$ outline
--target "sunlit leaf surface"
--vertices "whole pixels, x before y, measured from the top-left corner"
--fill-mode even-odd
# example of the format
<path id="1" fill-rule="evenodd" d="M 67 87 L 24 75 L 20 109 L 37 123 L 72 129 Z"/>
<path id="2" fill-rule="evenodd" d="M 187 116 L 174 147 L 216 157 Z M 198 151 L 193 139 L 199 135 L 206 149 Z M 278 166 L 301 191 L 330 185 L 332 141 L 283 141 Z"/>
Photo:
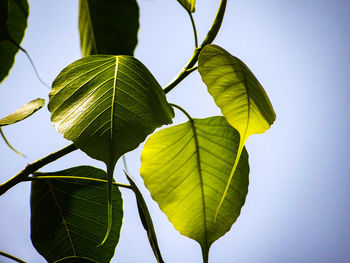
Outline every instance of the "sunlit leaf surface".
<path id="1" fill-rule="evenodd" d="M 203 82 L 207 85 L 209 93 L 211 94 L 227 120 L 234 128 L 238 130 L 243 140 L 251 134 L 262 133 L 266 131 L 275 120 L 276 117 L 270 101 L 261 85 L 245 64 L 237 58 L 231 55 L 226 51 L 218 46 L 214 45 L 207 45 L 200 54 L 198 62 L 198 69 L 201 75 Z"/>
<path id="2" fill-rule="evenodd" d="M 203 254 L 207 254 L 212 243 L 228 231 L 239 215 L 248 191 L 248 177 L 249 173 L 248 154 L 244 149 L 234 176 L 228 190 L 227 196 L 223 203 L 221 212 L 215 220 L 215 210 L 224 190 L 235 160 L 239 143 L 239 134 L 227 122 L 224 117 L 212 117 L 204 119 L 193 119 L 193 122 L 188 122 L 161 130 L 149 137 L 142 152 L 140 172 L 146 186 L 150 192 L 152 197 L 180 233 L 199 242 L 203 250 Z"/>
<path id="3" fill-rule="evenodd" d="M 130 56 L 95 55 L 85 57 L 71 64 L 62 71 L 54 81 L 48 106 L 51 113 L 51 119 L 56 128 L 63 134 L 65 138 L 73 141 L 76 146 L 93 158 L 106 162 L 108 175 L 108 199 L 110 204 L 113 170 L 117 161 L 123 154 L 136 148 L 150 134 L 158 127 L 171 123 L 174 114 L 172 109 L 167 103 L 164 92 L 154 77 L 142 63 L 135 58 Z M 107 208 L 110 216 L 111 207 Z M 109 216 L 108 221 L 112 220 Z"/>
<path id="4" fill-rule="evenodd" d="M 174 113 L 172 109 L 167 103 L 164 92 L 152 75 L 140 61 L 130 56 L 95 55 L 86 57 L 76 61 L 63 70 L 54 81 L 48 106 L 51 113 L 51 119 L 55 127 L 63 134 L 65 138 L 73 141 L 76 145 L 90 156 L 106 163 L 114 163 L 125 153 L 136 148 L 154 129 L 164 124 L 170 124 Z"/>
<path id="5" fill-rule="evenodd" d="M 137 43 L 137 36 L 139 25 L 139 9 L 136 0 L 80 0 L 79 9 L 79 25 L 81 48 L 83 56 L 98 54 L 125 55 L 133 55 L 133 53 Z"/>
<path id="6" fill-rule="evenodd" d="M 45 105 L 45 100 L 40 98 L 33 100 L 26 104 L 21 107 L 14 112 L 5 117 L 1 119 L 0 120 L 0 127 L 3 126 L 9 125 L 20 121 L 28 117 L 40 109 Z"/>
<path id="7" fill-rule="evenodd" d="M 27 0 L 1 0 L 0 7 L 0 83 L 7 76 L 14 62 L 15 56 L 19 49 L 18 46 L 22 40 L 24 36 L 25 30 L 27 26 L 27 20 L 29 12 Z"/>
<path id="8" fill-rule="evenodd" d="M 93 261 L 101 263 L 110 261 L 114 253 L 115 248 L 118 242 L 123 215 L 121 193 L 117 187 L 113 187 L 113 223 L 110 235 L 104 245 L 98 247 L 106 231 L 106 214 L 107 204 L 105 196 L 106 188 L 105 183 L 73 179 L 50 179 L 43 181 L 36 181 L 32 182 L 31 196 L 31 237 L 33 244 L 37 250 L 48 262 L 52 262 L 66 258 L 72 257 L 59 262 L 89 262 Z M 37 176 L 72 176 L 89 178 L 106 179 L 106 173 L 102 170 L 87 166 L 81 166 L 58 172 L 37 174 Z M 86 258 L 84 261 L 79 261 L 76 257 Z"/>
<path id="9" fill-rule="evenodd" d="M 192 13 L 195 12 L 195 8 L 196 0 L 177 0 L 186 10 Z"/>
<path id="10" fill-rule="evenodd" d="M 200 54 L 198 61 L 198 70 L 202 78 L 214 100 L 231 126 L 235 128 L 240 133 L 240 144 L 237 157 L 239 157 L 242 150 L 247 139 L 250 135 L 265 132 L 272 125 L 276 118 L 274 111 L 267 95 L 261 85 L 249 69 L 243 62 L 220 47 L 215 45 L 206 45 Z M 218 205 L 218 210 L 224 198 L 237 165 L 234 165 L 221 201 Z"/>

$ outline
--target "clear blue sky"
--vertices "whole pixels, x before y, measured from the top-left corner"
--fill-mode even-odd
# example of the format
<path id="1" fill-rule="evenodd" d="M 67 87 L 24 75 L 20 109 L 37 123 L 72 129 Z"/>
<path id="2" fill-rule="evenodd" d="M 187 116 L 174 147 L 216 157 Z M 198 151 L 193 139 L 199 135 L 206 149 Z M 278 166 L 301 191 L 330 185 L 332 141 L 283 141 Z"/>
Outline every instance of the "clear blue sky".
<path id="1" fill-rule="evenodd" d="M 238 263 L 350 262 L 350 146 L 349 139 L 350 117 L 350 2 L 345 0 L 330 1 L 322 0 L 301 1 L 253 0 L 248 1 L 229 1 L 222 29 L 215 42 L 245 62 L 263 85 L 271 100 L 277 115 L 277 121 L 265 134 L 252 136 L 247 143 L 251 167 L 249 192 L 240 217 L 229 233 L 215 243 L 210 250 L 210 263 Z M 181 69 L 191 55 L 194 45 L 190 20 L 176 0 L 139 0 L 141 16 L 141 25 L 136 55 L 151 71 L 163 86 L 171 80 Z M 49 83 L 67 65 L 80 57 L 77 23 L 78 1 L 64 0 L 57 1 L 31 0 L 29 24 L 22 46 L 30 53 L 43 79 Z M 0 180 L 4 181 L 22 169 L 27 164 L 69 144 L 51 125 L 48 110 L 44 109 L 21 123 L 2 129 L 16 148 L 28 155 L 27 159 L 21 158 L 8 149 L 4 142 L 0 141 Z M 29 223 L 29 205 L 30 183 L 21 183 L 0 198 L 0 249 L 13 254 L 29 262 L 39 263 L 45 261 L 31 245 Z M 201 252 L 196 242 L 180 235 L 173 227 L 151 198 L 138 173 L 140 149 L 127 155 L 129 169 L 144 194 L 154 220 L 162 253 L 167 263 L 201 263 Z M 24 54 L 18 53 L 16 63 L 9 76 L 0 86 L 0 116 L 6 115 L 20 106 L 37 97 L 48 98 L 48 89 L 40 84 Z M 113 263 L 155 262 L 144 231 L 139 221 L 133 195 L 123 190 L 125 214 L 121 237 Z M 221 114 L 201 82 L 198 73 L 194 73 L 168 95 L 168 100 L 182 106 L 194 117 L 203 117 Z M 195 19 L 201 41 L 215 16 L 219 0 L 198 0 Z M 56 171 L 83 164 L 88 164 L 103 168 L 104 164 L 92 160 L 81 153 L 74 153 L 46 167 L 41 171 Z M 115 176 L 117 180 L 124 181 L 120 164 Z M 175 118 L 176 124 L 185 120 L 180 115 Z M 1 258 L 0 262 L 11 262 Z"/>

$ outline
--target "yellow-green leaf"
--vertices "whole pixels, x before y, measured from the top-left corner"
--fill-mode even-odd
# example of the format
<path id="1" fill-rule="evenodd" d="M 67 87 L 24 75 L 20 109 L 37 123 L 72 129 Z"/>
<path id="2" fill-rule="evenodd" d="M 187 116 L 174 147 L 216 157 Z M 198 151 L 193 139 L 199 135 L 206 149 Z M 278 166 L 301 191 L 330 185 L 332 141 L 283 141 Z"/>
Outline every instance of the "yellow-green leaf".
<path id="1" fill-rule="evenodd" d="M 0 119 L 0 127 L 3 126 L 9 125 L 23 120 L 31 115 L 41 108 L 45 105 L 45 100 L 40 98 L 33 100 L 26 104 L 21 107 L 14 112 L 10 114 L 5 117 Z"/>
<path id="2" fill-rule="evenodd" d="M 199 56 L 198 63 L 198 70 L 202 78 L 214 100 L 231 126 L 235 128 L 240 133 L 240 144 L 237 155 L 238 159 L 248 137 L 253 134 L 263 133 L 272 125 L 276 117 L 274 111 L 267 95 L 263 88 L 256 78 L 246 65 L 240 60 L 218 46 L 210 44 L 204 47 Z M 235 171 L 238 160 L 237 159 L 227 182 L 227 185 L 217 209 L 218 212 L 227 192 L 230 182 Z"/>
<path id="3" fill-rule="evenodd" d="M 177 0 L 187 11 L 193 13 L 195 12 L 195 8 L 196 0 Z"/>
<path id="4" fill-rule="evenodd" d="M 227 232 L 238 217 L 248 191 L 248 177 L 249 173 L 248 154 L 244 148 L 234 177 L 228 189 L 227 196 L 222 205 L 222 210 L 215 222 L 215 213 L 217 205 L 220 200 L 236 158 L 239 142 L 239 133 L 228 124 L 224 117 L 218 116 L 204 119 L 193 119 L 185 123 L 161 130 L 149 137 L 141 154 L 141 167 L 140 171 L 146 186 L 154 199 L 176 229 L 182 234 L 197 241 L 201 245 L 204 261 L 206 262 L 211 244 Z"/>
<path id="5" fill-rule="evenodd" d="M 42 108 L 45 104 L 45 100 L 40 98 L 33 100 L 26 104 L 21 107 L 14 112 L 10 114 L 5 117 L 0 119 L 0 134 L 3 139 L 8 146 L 10 148 L 16 153 L 20 155 L 20 156 L 24 156 L 24 155 L 15 149 L 9 142 L 6 138 L 2 130 L 1 129 L 2 126 L 5 126 L 10 125 L 23 120 L 35 113 L 38 110 Z"/>

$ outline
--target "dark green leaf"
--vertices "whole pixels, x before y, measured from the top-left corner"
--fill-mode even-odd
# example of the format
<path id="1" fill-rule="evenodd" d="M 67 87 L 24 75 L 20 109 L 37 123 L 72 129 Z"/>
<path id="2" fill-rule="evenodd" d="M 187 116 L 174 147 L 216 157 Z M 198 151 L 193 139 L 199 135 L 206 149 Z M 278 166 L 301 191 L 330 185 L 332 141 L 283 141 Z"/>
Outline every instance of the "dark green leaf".
<path id="1" fill-rule="evenodd" d="M 224 117 L 219 116 L 203 119 L 192 119 L 188 122 L 161 130 L 149 137 L 141 154 L 141 167 L 140 171 L 146 186 L 154 199 L 173 225 L 180 233 L 197 241 L 201 246 L 204 259 L 207 259 L 209 249 L 212 243 L 226 233 L 237 219 L 244 204 L 248 189 L 249 174 L 248 155 L 244 147 L 243 152 L 222 206 L 221 213 L 215 218 L 216 208 L 224 191 L 226 184 L 235 161 L 239 144 L 239 133 L 228 124 Z"/>
<path id="2" fill-rule="evenodd" d="M 33 100 L 16 110 L 16 111 L 1 119 L 0 120 L 0 127 L 16 123 L 17 122 L 21 121 L 34 113 L 45 105 L 45 100 L 40 98 Z"/>
<path id="3" fill-rule="evenodd" d="M 174 113 L 166 100 L 165 95 L 157 81 L 142 63 L 133 57 L 127 56 L 96 55 L 86 57 L 76 61 L 63 70 L 54 81 L 50 96 L 48 107 L 51 113 L 51 119 L 56 128 L 68 139 L 93 158 L 103 161 L 107 164 L 114 163 L 125 153 L 134 149 L 156 128 L 164 124 L 170 124 Z"/>
<path id="4" fill-rule="evenodd" d="M 147 233 L 148 238 L 154 254 L 156 258 L 158 263 L 164 263 L 164 261 L 162 258 L 154 228 L 153 222 L 151 217 L 146 203 L 140 191 L 137 186 L 133 181 L 128 175 L 125 171 L 125 174 L 131 186 L 131 187 L 135 194 L 137 202 L 138 209 L 141 221 Z"/>
<path id="5" fill-rule="evenodd" d="M 164 92 L 153 76 L 143 64 L 132 56 L 96 55 L 82 58 L 65 68 L 54 81 L 48 106 L 51 113 L 51 120 L 59 131 L 68 139 L 90 156 L 106 163 L 108 176 L 108 199 L 110 204 L 112 179 L 114 167 L 117 161 L 123 154 L 136 148 L 156 128 L 162 125 L 171 123 L 174 114 L 172 109 L 167 102 Z M 107 211 L 110 215 L 110 206 Z M 109 215 L 108 221 L 112 220 Z"/>
<path id="6" fill-rule="evenodd" d="M 67 258 L 62 259 L 60 260 L 54 262 L 56 263 L 99 263 L 99 262 L 92 260 L 88 258 L 76 257 L 69 257 Z"/>
<path id="7" fill-rule="evenodd" d="M 113 187 L 113 223 L 111 232 L 107 240 L 104 245 L 98 246 L 104 235 L 107 229 L 106 220 L 106 214 L 107 204 L 105 196 L 106 188 L 105 183 L 75 179 L 49 179 L 43 180 L 41 179 L 32 183 L 31 200 L 31 237 L 33 244 L 40 254 L 43 255 L 48 262 L 52 262 L 70 257 L 81 257 L 101 263 L 110 261 L 112 257 L 119 238 L 123 215 L 121 193 L 117 187 Z M 106 179 L 106 173 L 102 170 L 93 167 L 85 166 L 81 166 L 58 172 L 50 173 L 39 173 L 35 176 L 68 176 L 101 179 Z M 77 262 L 75 261 L 62 261 L 65 262 Z"/>
<path id="8" fill-rule="evenodd" d="M 61 260 L 56 261 L 55 263 L 100 263 L 98 262 L 87 258 L 77 257 L 67 257 L 69 258 L 65 258 Z"/>
<path id="9" fill-rule="evenodd" d="M 24 37 L 25 30 L 27 26 L 27 20 L 29 12 L 27 0 L 0 0 L 0 62 L 0 83 L 7 76 L 14 62 L 15 56 L 19 49 L 19 45 Z"/>
<path id="10" fill-rule="evenodd" d="M 80 0 L 79 17 L 79 25 L 81 48 L 83 56 L 98 54 L 125 55 L 133 55 L 133 53 L 137 43 L 137 34 L 139 26 L 139 9 L 136 0 Z"/>

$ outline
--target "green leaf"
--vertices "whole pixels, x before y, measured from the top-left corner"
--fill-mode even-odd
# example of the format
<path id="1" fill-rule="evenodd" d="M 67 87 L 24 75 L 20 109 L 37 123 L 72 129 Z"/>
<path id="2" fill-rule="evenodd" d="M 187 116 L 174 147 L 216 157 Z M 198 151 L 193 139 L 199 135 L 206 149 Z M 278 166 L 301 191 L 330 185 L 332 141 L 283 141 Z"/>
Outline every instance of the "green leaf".
<path id="1" fill-rule="evenodd" d="M 208 261 L 208 254 L 211 244 L 227 232 L 238 217 L 248 191 L 248 177 L 249 173 L 248 154 L 244 148 L 236 171 L 228 190 L 227 196 L 222 205 L 222 211 L 215 220 L 215 210 L 223 192 L 235 161 L 239 143 L 239 134 L 227 122 L 224 117 L 218 116 L 204 119 L 192 119 L 188 122 L 161 130 L 149 137 L 141 154 L 141 166 L 140 171 L 146 186 L 154 199 L 173 225 L 180 233 L 197 241 L 201 245 L 204 262 Z"/>
<path id="2" fill-rule="evenodd" d="M 27 21 L 29 10 L 27 0 L 1 0 L 0 3 L 0 65 L 0 83 L 7 76 L 11 68 L 14 63 L 15 56 L 19 49 L 19 45 L 24 37 L 25 30 L 27 26 Z"/>
<path id="3" fill-rule="evenodd" d="M 218 46 L 214 45 L 207 45 L 200 54 L 198 64 L 198 69 L 201 75 L 203 82 L 207 85 L 209 93 L 211 94 L 227 120 L 234 128 L 238 130 L 243 140 L 252 134 L 261 133 L 265 132 L 272 125 L 276 118 L 274 111 L 267 95 L 262 86 L 244 63 L 237 58 L 231 55 L 226 51 Z"/>
<path id="4" fill-rule="evenodd" d="M 193 13 L 195 12 L 195 8 L 196 0 L 177 0 L 187 11 Z"/>
<path id="5" fill-rule="evenodd" d="M 159 84 L 145 66 L 135 58 L 128 56 L 94 55 L 82 58 L 66 67 L 56 78 L 49 96 L 49 102 L 48 107 L 51 113 L 51 119 L 54 125 L 63 135 L 91 157 L 102 161 L 107 164 L 114 163 L 125 153 L 134 149 L 156 128 L 166 124 L 170 124 L 174 114 L 172 109 L 168 104 L 164 93 Z"/>
<path id="6" fill-rule="evenodd" d="M 39 253 L 49 262 L 53 262 L 59 260 L 64 260 L 61 262 L 76 262 L 73 257 L 81 257 L 87 260 L 78 262 L 88 262 L 94 261 L 99 263 L 110 262 L 119 239 L 123 213 L 121 193 L 117 187 L 113 187 L 113 221 L 112 230 L 109 237 L 103 246 L 98 246 L 106 231 L 105 214 L 107 204 L 104 195 L 106 191 L 106 184 L 98 182 L 74 179 L 39 179 L 36 181 L 32 182 L 31 199 L 31 237 L 33 244 Z M 44 176 L 69 176 L 100 179 L 105 179 L 106 173 L 102 170 L 93 167 L 85 166 L 81 166 L 58 172 L 50 173 L 39 173 L 35 175 Z"/>
<path id="7" fill-rule="evenodd" d="M 73 141 L 75 145 L 91 157 L 105 162 L 107 166 L 108 180 L 108 200 L 110 200 L 112 180 L 114 167 L 117 161 L 123 154 L 136 148 L 150 134 L 158 127 L 170 123 L 174 115 L 172 108 L 168 105 L 164 92 L 153 76 L 143 64 L 135 58 L 130 56 L 95 55 L 82 58 L 65 68 L 54 81 L 48 106 L 51 113 L 51 119 L 56 128 L 63 134 L 65 138 Z"/>
<path id="8" fill-rule="evenodd" d="M 158 244 L 157 238 L 154 227 L 153 222 L 151 217 L 146 203 L 140 191 L 137 186 L 132 179 L 128 176 L 127 172 L 124 171 L 125 174 L 128 180 L 135 195 L 137 202 L 138 209 L 141 221 L 144 227 L 147 232 L 147 234 L 151 247 L 156 258 L 158 263 L 164 263 L 164 260 L 162 258 L 160 250 Z"/>
<path id="9" fill-rule="evenodd" d="M 16 123 L 17 122 L 21 121 L 30 116 L 45 105 L 45 100 L 40 98 L 33 100 L 26 104 L 21 107 L 14 112 L 5 117 L 1 119 L 0 120 L 0 127 Z"/>
<path id="10" fill-rule="evenodd" d="M 0 134 L 3 139 L 8 146 L 10 148 L 16 153 L 20 155 L 20 156 L 24 156 L 24 155 L 15 149 L 9 142 L 6 138 L 1 128 L 3 126 L 9 125 L 23 120 L 31 115 L 41 108 L 45 105 L 45 100 L 40 98 L 33 100 L 16 110 L 16 111 L 1 119 L 0 120 Z"/>
<path id="11" fill-rule="evenodd" d="M 137 44 L 137 36 L 139 25 L 139 9 L 136 0 L 80 0 L 79 9 L 79 27 L 82 56 L 97 54 L 126 55 L 132 55 Z"/>
<path id="12" fill-rule="evenodd" d="M 61 260 L 56 261 L 55 263 L 99 263 L 96 261 L 94 261 L 88 258 L 78 257 L 69 257 L 65 258 Z"/>
<path id="13" fill-rule="evenodd" d="M 253 134 L 262 133 L 266 131 L 272 125 L 276 118 L 274 111 L 267 95 L 263 88 L 256 78 L 246 65 L 240 60 L 230 54 L 219 46 L 213 45 L 206 45 L 200 54 L 198 61 L 198 70 L 202 78 L 214 100 L 231 126 L 235 128 L 240 133 L 240 143 L 236 161 L 229 178 L 221 200 L 218 205 L 217 212 L 218 212 L 224 199 L 236 168 L 240 154 L 248 137 Z"/>

